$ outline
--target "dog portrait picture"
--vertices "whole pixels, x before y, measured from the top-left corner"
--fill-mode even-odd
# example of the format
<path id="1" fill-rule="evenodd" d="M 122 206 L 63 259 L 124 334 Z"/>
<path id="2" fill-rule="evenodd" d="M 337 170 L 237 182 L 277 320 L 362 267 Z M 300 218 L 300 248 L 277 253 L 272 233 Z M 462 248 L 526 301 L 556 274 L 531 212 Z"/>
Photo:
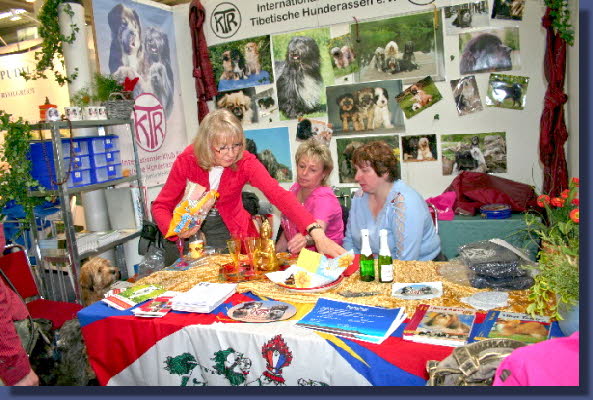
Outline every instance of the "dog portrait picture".
<path id="1" fill-rule="evenodd" d="M 459 116 L 465 115 L 483 110 L 483 108 L 476 80 L 474 75 L 468 76 L 459 79 L 450 81 L 455 105 Z"/>
<path id="2" fill-rule="evenodd" d="M 399 135 L 382 135 L 380 136 L 369 136 L 347 137 L 342 137 L 336 138 L 337 160 L 337 166 L 340 183 L 355 183 L 354 177 L 356 172 L 355 167 L 352 163 L 352 155 L 354 150 L 363 144 L 366 143 L 379 140 L 384 141 L 391 146 L 398 161 L 398 171 L 396 179 L 400 179 L 401 169 L 399 166 L 400 156 L 399 139 Z"/>
<path id="3" fill-rule="evenodd" d="M 402 136 L 402 158 L 404 162 L 409 162 L 432 161 L 437 160 L 437 139 L 435 134 L 428 134 L 426 135 L 410 135 Z"/>
<path id="4" fill-rule="evenodd" d="M 274 50 L 274 64 L 277 77 L 276 85 L 278 98 L 278 104 L 282 120 L 296 119 L 300 117 L 317 117 L 326 114 L 325 86 L 333 84 L 334 80 L 332 64 L 328 51 L 321 51 L 329 39 L 329 28 L 321 28 L 287 34 L 275 35 L 272 39 Z"/>
<path id="5" fill-rule="evenodd" d="M 522 20 L 525 4 L 525 0 L 494 0 L 491 17 L 493 19 L 516 20 Z"/>
<path id="6" fill-rule="evenodd" d="M 356 76 L 358 82 L 364 82 L 391 79 L 410 79 L 428 76 L 440 77 L 444 75 L 443 29 L 436 29 L 434 16 L 432 12 L 423 12 L 350 25 L 350 34 L 352 38 L 356 38 L 354 49 L 359 62 L 359 70 Z"/>
<path id="7" fill-rule="evenodd" d="M 279 121 L 279 115 L 278 104 L 274 85 L 263 85 L 255 87 L 255 93 L 254 100 L 257 111 L 258 118 L 258 122 L 274 122 Z"/>
<path id="8" fill-rule="evenodd" d="M 499 107 L 520 110 L 524 109 L 529 78 L 524 76 L 516 76 L 501 74 L 496 74 L 492 73 L 489 78 L 485 101 L 486 106 L 491 107 Z"/>
<path id="9" fill-rule="evenodd" d="M 450 6 L 443 7 L 443 23 L 447 35 L 455 35 L 472 29 L 488 27 L 490 25 L 489 10 L 488 2 L 485 0 L 481 0 Z"/>
<path id="10" fill-rule="evenodd" d="M 141 67 L 142 74 L 149 83 L 153 93 L 159 100 L 164 109 L 167 116 L 171 113 L 173 105 L 174 87 L 174 81 L 173 72 L 170 62 L 170 51 L 169 40 L 167 34 L 161 30 L 154 27 L 149 27 L 145 30 L 143 40 L 144 52 L 144 56 Z"/>
<path id="11" fill-rule="evenodd" d="M 334 126 L 334 133 L 339 134 L 365 133 L 369 132 L 378 133 L 388 133 L 401 132 L 405 131 L 403 112 L 395 100 L 395 94 L 400 93 L 402 89 L 402 84 L 400 80 L 386 80 L 382 81 L 356 84 L 327 86 L 326 90 L 328 122 Z"/>
<path id="12" fill-rule="evenodd" d="M 525 317 L 520 314 L 514 313 L 501 312 L 495 322 L 487 337 L 490 338 L 501 338 L 517 340 L 527 343 L 537 343 L 547 339 L 550 334 L 550 323 L 545 316 L 536 320 L 522 319 Z"/>
<path id="13" fill-rule="evenodd" d="M 274 128 L 247 130 L 245 132 L 246 141 L 252 141 L 249 151 L 256 155 L 273 178 L 280 182 L 291 182 L 293 178 L 292 167 L 292 157 L 290 151 L 290 144 L 288 127 L 278 127 Z"/>
<path id="14" fill-rule="evenodd" d="M 397 94 L 395 98 L 406 118 L 410 118 L 435 104 L 442 99 L 442 95 L 434 83 L 431 77 L 429 76 L 411 85 L 402 92 Z"/>
<path id="15" fill-rule="evenodd" d="M 333 133 L 332 124 L 324 121 L 306 118 L 299 118 L 296 130 L 296 141 L 299 142 L 311 139 L 315 140 L 324 145 L 329 147 Z"/>
<path id="16" fill-rule="evenodd" d="M 80 282 L 82 305 L 87 306 L 102 299 L 109 289 L 111 285 L 121 278 L 121 275 L 118 267 L 112 265 L 109 260 L 99 257 L 95 257 L 90 259 L 82 265 L 80 273 Z"/>
<path id="17" fill-rule="evenodd" d="M 334 75 L 336 80 L 347 76 L 359 70 L 358 62 L 351 39 L 350 33 L 336 37 L 332 37 L 327 43 L 326 48 L 331 57 Z M 348 78 L 345 79 L 347 83 Z"/>
<path id="18" fill-rule="evenodd" d="M 121 3 L 114 6 L 109 12 L 107 18 L 111 36 L 111 41 L 109 55 L 109 72 L 114 75 L 118 75 L 118 70 L 122 67 L 128 67 L 135 71 L 139 71 L 143 58 L 143 53 L 142 32 L 140 19 L 137 11 Z"/>
<path id="19" fill-rule="evenodd" d="M 209 54 L 213 69 L 218 90 L 221 91 L 227 91 L 269 84 L 274 81 L 273 74 L 270 43 L 270 36 L 260 36 L 252 38 L 211 46 L 208 49 Z"/>
<path id="20" fill-rule="evenodd" d="M 429 311 L 424 316 L 418 327 L 419 330 L 426 332 L 430 335 L 432 334 L 439 337 L 462 338 L 466 338 L 469 334 L 475 318 L 475 315 L 458 313 L 453 311 L 447 312 L 439 312 Z"/>
<path id="21" fill-rule="evenodd" d="M 253 87 L 232 91 L 219 93 L 216 97 L 216 108 L 226 108 L 234 114 L 241 122 L 243 126 L 258 122 L 258 115 L 255 111 L 255 89 Z"/>
<path id="22" fill-rule="evenodd" d="M 508 27 L 507 28 L 491 29 L 473 32 L 463 33 L 459 35 L 459 43 L 460 55 L 459 60 L 460 74 L 464 75 L 481 72 L 491 72 L 517 69 L 520 65 L 519 27 Z"/>
<path id="23" fill-rule="evenodd" d="M 468 134 L 453 134 L 441 135 L 441 155 L 443 175 L 456 175 L 462 171 L 489 173 L 507 173 L 507 157 L 506 132 L 490 132 L 492 133 Z"/>

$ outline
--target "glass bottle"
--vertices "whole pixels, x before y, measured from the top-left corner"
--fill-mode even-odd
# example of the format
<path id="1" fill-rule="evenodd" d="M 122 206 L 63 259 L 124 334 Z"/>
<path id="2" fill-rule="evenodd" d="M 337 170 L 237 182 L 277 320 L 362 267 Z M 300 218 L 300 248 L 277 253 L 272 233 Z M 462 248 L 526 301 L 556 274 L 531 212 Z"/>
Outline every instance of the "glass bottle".
<path id="1" fill-rule="evenodd" d="M 362 241 L 360 259 L 360 280 L 369 282 L 375 280 L 374 259 L 370 245 L 369 234 L 369 229 L 361 229 L 361 233 Z"/>
<path id="2" fill-rule="evenodd" d="M 388 235 L 388 231 L 385 229 L 381 229 L 379 233 L 380 237 L 380 247 L 378 259 L 378 268 L 379 282 L 386 283 L 393 282 L 394 278 L 393 262 L 387 240 Z"/>

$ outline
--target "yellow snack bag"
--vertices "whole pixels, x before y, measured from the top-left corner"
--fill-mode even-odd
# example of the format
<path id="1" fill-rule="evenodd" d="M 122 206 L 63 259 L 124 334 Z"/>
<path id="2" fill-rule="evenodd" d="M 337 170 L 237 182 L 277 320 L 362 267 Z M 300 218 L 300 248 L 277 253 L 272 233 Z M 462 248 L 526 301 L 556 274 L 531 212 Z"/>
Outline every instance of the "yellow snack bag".
<path id="1" fill-rule="evenodd" d="M 173 212 L 173 217 L 171 221 L 167 232 L 165 238 L 171 237 L 187 231 L 197 226 L 201 226 L 206 216 L 218 198 L 219 194 L 216 190 L 205 191 L 204 187 L 195 183 L 190 182 L 186 189 L 186 193 L 183 200 L 177 205 Z"/>

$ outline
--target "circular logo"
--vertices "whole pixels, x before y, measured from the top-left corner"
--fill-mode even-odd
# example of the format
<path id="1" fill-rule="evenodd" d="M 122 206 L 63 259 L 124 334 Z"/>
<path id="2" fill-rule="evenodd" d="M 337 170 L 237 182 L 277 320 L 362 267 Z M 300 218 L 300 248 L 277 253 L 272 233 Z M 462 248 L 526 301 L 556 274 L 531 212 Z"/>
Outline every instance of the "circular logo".
<path id="1" fill-rule="evenodd" d="M 137 145 L 145 151 L 152 152 L 159 150 L 163 144 L 167 133 L 166 124 L 166 116 L 163 108 L 157 97 L 150 93 L 144 93 L 135 98 L 134 118 L 136 141 Z"/>
<path id="2" fill-rule="evenodd" d="M 241 25 L 241 15 L 239 9 L 233 4 L 228 2 L 225 2 L 218 4 L 212 13 L 210 20 L 211 28 L 215 35 L 220 38 L 230 38 L 238 31 Z"/>

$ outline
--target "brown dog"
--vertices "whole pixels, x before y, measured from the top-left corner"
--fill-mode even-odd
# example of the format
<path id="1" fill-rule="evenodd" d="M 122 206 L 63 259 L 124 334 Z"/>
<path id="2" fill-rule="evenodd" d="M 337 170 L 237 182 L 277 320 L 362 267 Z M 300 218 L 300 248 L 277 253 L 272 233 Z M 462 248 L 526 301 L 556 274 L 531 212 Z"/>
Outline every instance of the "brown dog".
<path id="1" fill-rule="evenodd" d="M 248 75 L 259 74 L 261 71 L 261 67 L 259 51 L 259 45 L 255 42 L 248 42 L 244 47 L 245 60 L 246 64 L 247 72 Z"/>
<path id="2" fill-rule="evenodd" d="M 83 305 L 87 306 L 102 299 L 109 288 L 114 282 L 121 278 L 121 275 L 118 267 L 112 266 L 109 260 L 99 257 L 95 257 L 86 262 L 81 268 L 80 280 L 81 294 Z"/>
<path id="3" fill-rule="evenodd" d="M 363 129 L 374 129 L 374 124 L 375 94 L 373 88 L 364 88 L 355 92 L 355 100 L 358 111 L 360 114 L 360 121 L 362 124 Z"/>
<path id="4" fill-rule="evenodd" d="M 509 320 L 505 321 L 498 321 L 496 328 L 499 331 L 500 335 L 506 336 L 519 335 L 525 335 L 540 339 L 547 337 L 548 333 L 547 329 L 542 325 L 538 322 L 530 321 L 522 323 L 520 320 Z"/>
<path id="5" fill-rule="evenodd" d="M 429 326 L 439 330 L 445 333 L 452 334 L 466 334 L 470 332 L 470 327 L 466 324 L 460 321 L 458 316 L 454 314 L 440 313 L 436 313 L 432 312 L 428 320 L 424 325 Z"/>
<path id="6" fill-rule="evenodd" d="M 252 103 L 252 98 L 240 91 L 236 92 L 226 93 L 217 100 L 217 108 L 226 108 L 232 112 L 244 125 L 253 123 L 253 111 L 251 107 Z"/>

